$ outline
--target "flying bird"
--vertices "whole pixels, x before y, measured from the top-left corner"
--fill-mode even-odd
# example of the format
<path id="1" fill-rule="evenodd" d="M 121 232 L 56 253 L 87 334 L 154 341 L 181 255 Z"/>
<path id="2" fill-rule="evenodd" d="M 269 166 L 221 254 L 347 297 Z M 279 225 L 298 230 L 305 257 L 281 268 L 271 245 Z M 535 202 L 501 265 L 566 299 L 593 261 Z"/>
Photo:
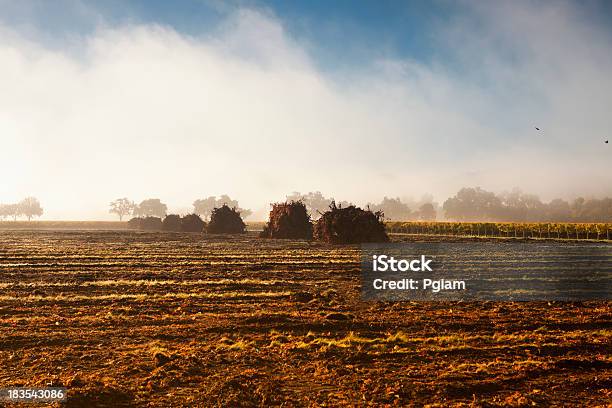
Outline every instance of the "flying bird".
<path id="1" fill-rule="evenodd" d="M 538 131 L 540 131 L 540 128 L 536 127 L 534 128 Z"/>
<path id="2" fill-rule="evenodd" d="M 607 140 L 604 142 L 607 144 L 610 142 Z"/>

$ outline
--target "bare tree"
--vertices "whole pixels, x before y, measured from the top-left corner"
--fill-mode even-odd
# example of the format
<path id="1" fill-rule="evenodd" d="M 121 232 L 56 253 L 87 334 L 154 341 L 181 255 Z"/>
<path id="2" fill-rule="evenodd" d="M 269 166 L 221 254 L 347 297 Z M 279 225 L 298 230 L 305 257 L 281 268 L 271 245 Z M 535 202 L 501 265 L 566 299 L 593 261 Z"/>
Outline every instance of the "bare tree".
<path id="1" fill-rule="evenodd" d="M 0 204 L 0 219 L 4 220 L 5 219 L 10 217 L 11 218 L 15 221 L 23 214 L 21 210 L 20 206 L 21 205 L 12 203 L 13 204 Z"/>
<path id="2" fill-rule="evenodd" d="M 22 215 L 21 209 L 19 205 L 17 204 L 8 204 L 7 206 L 6 204 L 7 210 L 7 215 L 13 218 L 13 221 L 16 221 L 18 217 Z"/>
<path id="3" fill-rule="evenodd" d="M 134 212 L 135 207 L 135 203 L 126 198 L 120 198 L 110 203 L 110 207 L 109 213 L 113 213 L 118 215 L 122 222 L 123 217 Z"/>
<path id="4" fill-rule="evenodd" d="M 0 219 L 3 220 L 11 215 L 11 212 L 10 205 L 6 204 L 0 204 Z"/>
<path id="5" fill-rule="evenodd" d="M 27 217 L 28 221 L 31 221 L 32 217 L 38 216 L 39 218 L 43 214 L 43 210 L 37 198 L 31 197 L 27 197 L 17 204 L 18 208 L 18 214 L 22 214 Z"/>

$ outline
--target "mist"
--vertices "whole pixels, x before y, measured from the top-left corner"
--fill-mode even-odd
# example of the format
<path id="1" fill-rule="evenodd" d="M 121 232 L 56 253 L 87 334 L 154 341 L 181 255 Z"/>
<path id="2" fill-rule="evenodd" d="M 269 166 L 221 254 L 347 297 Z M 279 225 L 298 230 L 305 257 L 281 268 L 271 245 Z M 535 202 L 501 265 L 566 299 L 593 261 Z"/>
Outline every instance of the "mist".
<path id="1" fill-rule="evenodd" d="M 603 141 L 610 138 L 612 95 L 612 39 L 604 24 L 568 3 L 512 3 L 491 6 L 466 2 L 463 12 L 437 24 L 431 34 L 437 48 L 430 61 L 379 57 L 378 53 L 349 69 L 323 70 L 305 39 L 291 36 L 286 28 L 292 21 L 283 21 L 268 10 L 238 8 L 216 26 L 199 36 L 188 36 L 168 26 L 149 24 L 102 24 L 92 33 L 74 38 L 62 47 L 5 24 L 0 29 L 0 202 L 11 202 L 33 194 L 45 207 L 44 219 L 112 219 L 107 203 L 124 195 L 136 201 L 155 196 L 168 204 L 170 211 L 189 208 L 195 199 L 225 193 L 259 214 L 270 202 L 280 200 L 293 191 L 321 191 L 327 196 L 362 204 L 388 196 L 419 197 L 428 192 L 440 203 L 464 186 L 480 186 L 495 193 L 518 187 L 546 199 L 612 195 L 611 147 Z"/>

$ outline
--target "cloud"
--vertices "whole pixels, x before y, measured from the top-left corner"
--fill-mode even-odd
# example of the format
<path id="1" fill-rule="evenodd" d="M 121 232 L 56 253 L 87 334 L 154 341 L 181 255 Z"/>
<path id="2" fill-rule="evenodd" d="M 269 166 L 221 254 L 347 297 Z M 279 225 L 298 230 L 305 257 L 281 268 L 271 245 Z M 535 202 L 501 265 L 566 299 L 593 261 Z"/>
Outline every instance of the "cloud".
<path id="1" fill-rule="evenodd" d="M 0 173 L 8 176 L 0 186 L 0 201 L 11 201 L 33 193 L 45 205 L 47 218 L 105 218 L 107 202 L 122 195 L 137 200 L 157 196 L 172 206 L 185 207 L 198 197 L 226 193 L 239 199 L 244 207 L 260 208 L 294 190 L 320 190 L 339 199 L 361 202 L 377 200 L 384 195 L 419 195 L 431 191 L 439 201 L 467 184 L 500 191 L 516 186 L 548 197 L 578 194 L 601 195 L 611 193 L 610 151 L 602 143 L 612 125 L 607 109 L 612 103 L 612 49 L 609 32 L 591 25 L 572 6 L 557 4 L 536 6 L 510 3 L 494 8 L 475 3 L 436 31 L 440 57 L 427 64 L 409 59 L 377 59 L 364 62 L 340 77 L 321 72 L 300 39 L 290 37 L 283 22 L 268 11 L 239 8 L 217 27 L 198 37 L 186 36 L 169 27 L 151 24 L 103 25 L 81 40 L 78 54 L 27 39 L 11 26 L 0 27 Z"/>

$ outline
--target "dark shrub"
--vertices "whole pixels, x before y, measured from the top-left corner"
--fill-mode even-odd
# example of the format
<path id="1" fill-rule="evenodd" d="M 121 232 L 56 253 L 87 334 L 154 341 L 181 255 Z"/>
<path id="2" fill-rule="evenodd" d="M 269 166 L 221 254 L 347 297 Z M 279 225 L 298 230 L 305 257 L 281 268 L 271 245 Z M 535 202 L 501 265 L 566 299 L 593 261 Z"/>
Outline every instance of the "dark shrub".
<path id="1" fill-rule="evenodd" d="M 181 218 L 181 230 L 185 232 L 203 232 L 206 224 L 197 214 L 189 214 Z"/>
<path id="2" fill-rule="evenodd" d="M 239 211 L 224 204 L 222 207 L 213 209 L 211 216 L 210 222 L 208 223 L 207 230 L 208 233 L 226 233 L 230 234 L 235 233 L 241 233 L 245 232 L 245 224 L 241 218 Z"/>
<path id="3" fill-rule="evenodd" d="M 136 217 L 129 219 L 128 223 L 128 228 L 133 229 L 141 229 L 142 227 L 142 218 Z"/>
<path id="4" fill-rule="evenodd" d="M 293 201 L 282 203 L 275 203 L 270 212 L 269 221 L 264 227 L 264 229 L 260 235 L 261 237 L 276 238 L 301 239 L 311 239 L 313 227 L 305 205 L 300 201 Z"/>
<path id="5" fill-rule="evenodd" d="M 383 221 L 383 213 L 380 211 L 374 212 L 356 207 L 352 205 L 345 208 L 337 207 L 334 201 L 330 206 L 330 210 L 324 213 L 314 226 L 314 235 L 315 239 L 330 243 L 356 243 L 379 242 L 388 242 L 388 238 Z"/>
<path id="6" fill-rule="evenodd" d="M 157 217 L 146 217 L 141 220 L 141 229 L 146 230 L 150 230 L 159 231 L 163 229 L 162 225 L 162 221 L 161 218 Z"/>
<path id="7" fill-rule="evenodd" d="M 172 231 L 177 232 L 181 231 L 181 217 L 178 215 L 174 214 L 170 214 L 165 217 L 162 224 L 162 227 L 164 231 Z"/>

